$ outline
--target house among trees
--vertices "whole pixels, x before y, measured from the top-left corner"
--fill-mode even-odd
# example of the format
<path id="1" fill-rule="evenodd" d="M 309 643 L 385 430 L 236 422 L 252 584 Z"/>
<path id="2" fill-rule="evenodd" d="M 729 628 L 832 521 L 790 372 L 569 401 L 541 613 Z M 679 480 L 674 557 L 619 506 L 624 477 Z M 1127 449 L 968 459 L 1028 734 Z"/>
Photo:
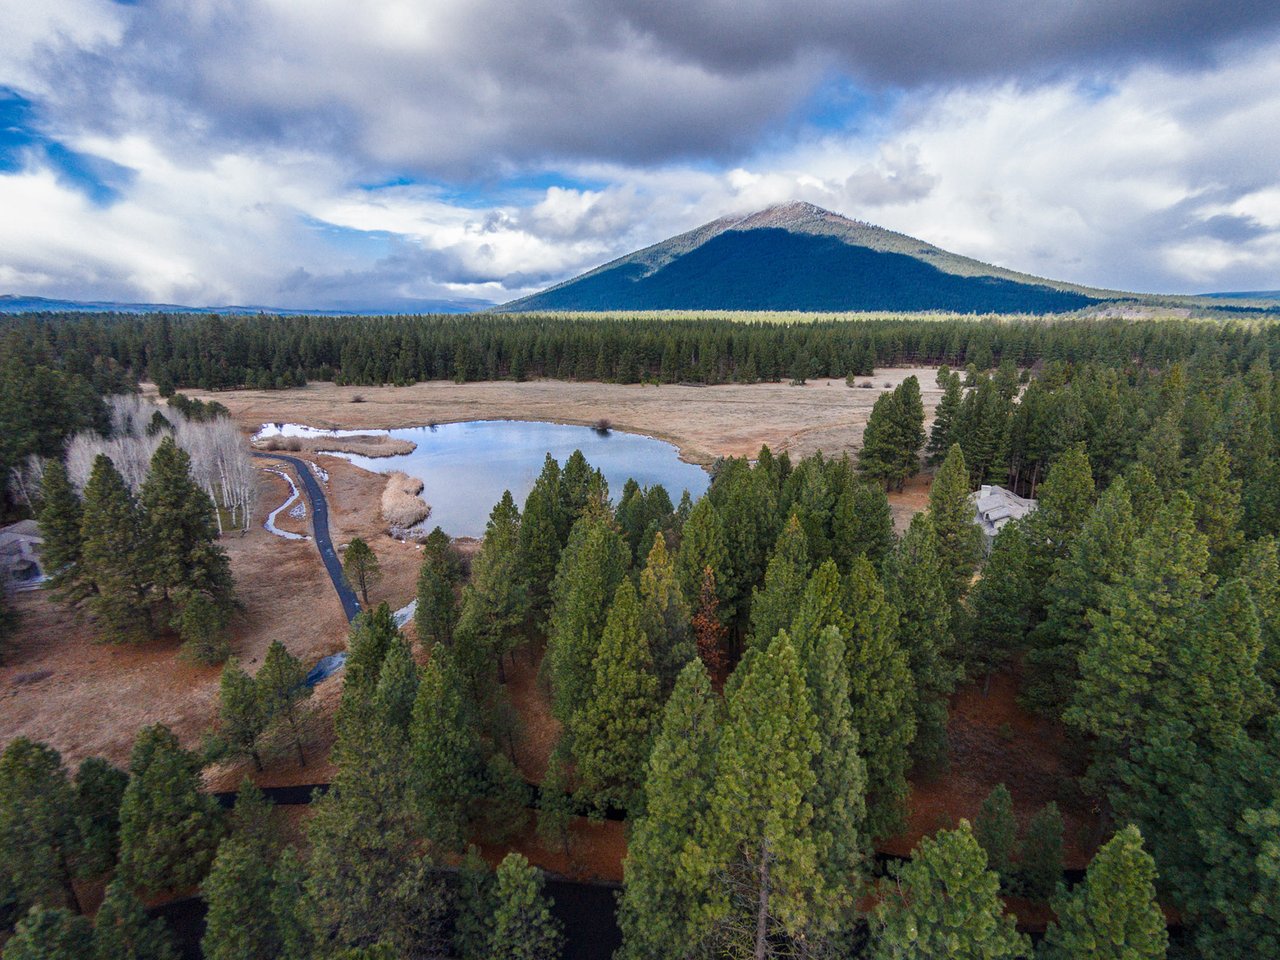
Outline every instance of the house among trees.
<path id="1" fill-rule="evenodd" d="M 27 519 L 0 529 L 0 577 L 5 590 L 21 589 L 37 583 L 44 577 L 39 561 L 39 549 L 43 542 L 36 520 Z"/>
<path id="2" fill-rule="evenodd" d="M 969 497 L 976 507 L 974 521 L 982 530 L 989 550 L 996 535 L 1004 525 L 1010 521 L 1024 517 L 1036 509 L 1036 501 L 1023 498 L 1002 487 L 993 485 L 983 485 Z"/>

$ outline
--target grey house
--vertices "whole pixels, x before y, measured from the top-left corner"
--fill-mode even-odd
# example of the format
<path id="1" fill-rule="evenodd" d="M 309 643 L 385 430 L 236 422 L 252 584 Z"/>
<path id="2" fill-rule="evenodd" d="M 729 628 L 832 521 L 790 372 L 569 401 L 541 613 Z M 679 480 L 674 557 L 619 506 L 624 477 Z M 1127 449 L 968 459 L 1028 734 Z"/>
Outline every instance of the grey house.
<path id="1" fill-rule="evenodd" d="M 979 490 L 969 496 L 975 507 L 974 522 L 981 528 L 985 536 L 988 550 L 997 533 L 1006 523 L 1025 516 L 1036 509 L 1036 500 L 1023 498 L 1002 487 L 984 484 Z"/>
<path id="2" fill-rule="evenodd" d="M 44 575 L 39 560 L 39 549 L 43 541 L 36 520 L 23 520 L 0 529 L 0 582 L 5 590 L 11 591 L 30 588 L 42 581 Z"/>

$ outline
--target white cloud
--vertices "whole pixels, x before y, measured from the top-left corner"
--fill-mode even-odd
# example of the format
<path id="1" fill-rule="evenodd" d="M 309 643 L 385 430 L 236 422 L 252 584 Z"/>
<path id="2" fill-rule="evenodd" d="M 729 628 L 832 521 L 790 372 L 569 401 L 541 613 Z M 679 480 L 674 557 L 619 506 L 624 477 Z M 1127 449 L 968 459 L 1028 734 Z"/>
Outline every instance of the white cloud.
<path id="1" fill-rule="evenodd" d="M 1195 70 L 1145 65 L 1099 77 L 1070 74 L 1051 82 L 977 81 L 902 91 L 891 115 L 866 118 L 856 130 L 761 135 L 771 119 L 794 108 L 829 61 L 793 62 L 783 55 L 738 65 L 684 51 L 652 22 L 647 28 L 575 0 L 571 12 L 550 2 L 532 4 L 519 20 L 495 3 L 259 2 L 252 11 L 201 0 L 138 12 L 86 0 L 69 0 L 54 13 L 37 5 L 15 8 L 17 29 L 0 36 L 0 79 L 41 98 L 50 131 L 75 149 L 136 170 L 117 202 L 95 206 L 33 153 L 26 168 L 0 177 L 0 284 L 6 291 L 114 298 L 325 306 L 329 301 L 474 295 L 504 300 L 722 215 L 802 198 L 987 261 L 1045 276 L 1110 287 L 1164 291 L 1272 287 L 1280 269 L 1280 44 L 1255 46 Z M 485 204 L 474 199 L 504 176 L 547 174 L 591 188 L 556 185 Z M 417 170 L 480 170 L 489 176 L 367 189 L 355 185 Z M 465 206 L 451 199 L 455 185 L 471 197 Z M 70 46 L 94 55 L 67 60 Z"/>

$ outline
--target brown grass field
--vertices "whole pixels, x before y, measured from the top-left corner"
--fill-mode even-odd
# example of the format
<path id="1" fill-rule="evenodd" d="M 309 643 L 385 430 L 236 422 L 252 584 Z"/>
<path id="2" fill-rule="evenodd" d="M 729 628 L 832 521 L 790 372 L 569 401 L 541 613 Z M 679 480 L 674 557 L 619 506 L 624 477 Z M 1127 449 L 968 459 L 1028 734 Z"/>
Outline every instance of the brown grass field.
<path id="1" fill-rule="evenodd" d="M 319 383 L 283 391 L 239 390 L 191 395 L 216 400 L 226 406 L 243 427 L 255 430 L 266 422 L 294 422 L 325 429 L 384 429 L 481 419 L 540 420 L 591 426 L 604 417 L 617 429 L 661 437 L 679 446 L 683 460 L 706 465 L 721 456 L 754 456 L 762 444 L 798 457 L 820 450 L 833 455 L 857 450 L 871 406 L 887 385 L 896 386 L 909 376 L 918 376 L 928 417 L 941 395 L 935 384 L 936 368 L 886 368 L 858 381 L 874 384 L 871 388 L 847 387 L 843 380 L 814 380 L 802 387 L 777 384 L 698 386 L 670 385 L 656 386 L 538 380 L 521 383 L 501 381 L 460 384 L 437 380 L 404 387 L 358 387 Z"/>

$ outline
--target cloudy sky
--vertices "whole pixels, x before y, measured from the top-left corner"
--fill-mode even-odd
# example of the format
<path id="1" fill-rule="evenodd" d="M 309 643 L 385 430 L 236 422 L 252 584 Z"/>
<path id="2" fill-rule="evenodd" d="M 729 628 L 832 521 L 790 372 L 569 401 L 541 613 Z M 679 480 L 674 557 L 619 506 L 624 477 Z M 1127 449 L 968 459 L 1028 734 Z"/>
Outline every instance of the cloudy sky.
<path id="1" fill-rule="evenodd" d="M 100 299 L 305 307 L 386 306 L 447 297 L 504 301 L 719 216 L 800 198 L 1003 266 L 1090 285 L 1157 292 L 1280 289 L 1280 4 L 1268 0 L 774 0 L 137 0 L 0 0 L 0 293 Z"/>

